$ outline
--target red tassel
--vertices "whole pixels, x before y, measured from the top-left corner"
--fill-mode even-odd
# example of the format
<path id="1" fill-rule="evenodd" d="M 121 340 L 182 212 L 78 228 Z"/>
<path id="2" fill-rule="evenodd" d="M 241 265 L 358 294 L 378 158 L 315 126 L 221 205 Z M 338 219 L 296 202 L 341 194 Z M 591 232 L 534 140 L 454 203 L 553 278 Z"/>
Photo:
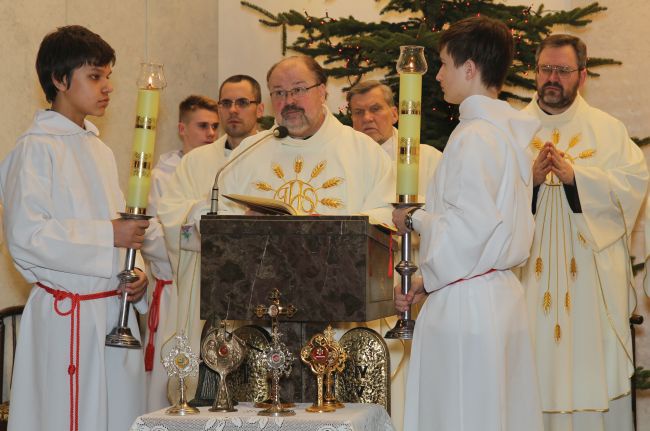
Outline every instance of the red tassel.
<path id="1" fill-rule="evenodd" d="M 153 343 L 149 343 L 146 347 L 144 360 L 145 366 L 145 370 L 148 372 L 153 370 L 153 365 L 154 355 L 155 349 Z"/>

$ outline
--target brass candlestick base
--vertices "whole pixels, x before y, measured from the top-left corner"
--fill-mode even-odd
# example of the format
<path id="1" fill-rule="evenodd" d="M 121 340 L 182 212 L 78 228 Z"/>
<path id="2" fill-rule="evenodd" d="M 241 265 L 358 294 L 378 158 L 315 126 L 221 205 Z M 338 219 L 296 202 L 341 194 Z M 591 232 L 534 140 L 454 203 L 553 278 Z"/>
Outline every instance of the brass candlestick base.
<path id="1" fill-rule="evenodd" d="M 417 271 L 418 267 L 411 260 L 411 232 L 407 232 L 402 236 L 401 251 L 401 260 L 395 268 L 401 277 L 401 282 L 402 292 L 405 296 L 410 291 L 411 283 L 411 276 Z M 398 339 L 411 340 L 413 337 L 415 322 L 411 317 L 411 312 L 410 308 L 406 311 L 402 312 L 394 327 L 385 334 L 385 338 L 390 339 Z M 398 196 L 399 202 L 393 204 L 394 208 L 416 207 L 420 207 L 424 205 L 423 203 L 414 202 L 405 196 Z"/>

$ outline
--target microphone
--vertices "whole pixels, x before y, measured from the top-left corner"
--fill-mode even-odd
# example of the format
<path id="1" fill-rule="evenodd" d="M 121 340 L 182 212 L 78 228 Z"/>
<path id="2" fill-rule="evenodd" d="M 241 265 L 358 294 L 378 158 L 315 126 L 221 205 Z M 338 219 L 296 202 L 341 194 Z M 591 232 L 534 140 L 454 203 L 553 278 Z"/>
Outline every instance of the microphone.
<path id="1" fill-rule="evenodd" d="M 280 139 L 287 137 L 289 133 L 288 129 L 284 126 L 277 126 L 254 142 L 241 152 L 231 159 L 219 169 L 215 177 L 211 197 L 211 205 L 210 214 L 217 214 L 218 210 L 218 202 L 219 190 L 218 181 L 222 172 L 239 158 L 268 138 L 273 137 Z"/>

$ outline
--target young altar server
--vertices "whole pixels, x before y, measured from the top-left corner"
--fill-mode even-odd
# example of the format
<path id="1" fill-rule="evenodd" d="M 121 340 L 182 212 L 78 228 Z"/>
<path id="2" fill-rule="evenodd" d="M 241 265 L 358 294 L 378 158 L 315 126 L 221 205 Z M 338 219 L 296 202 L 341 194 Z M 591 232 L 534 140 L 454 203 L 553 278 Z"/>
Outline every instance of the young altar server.
<path id="1" fill-rule="evenodd" d="M 528 257 L 534 229 L 530 208 L 532 155 L 527 148 L 539 125 L 538 121 L 497 99 L 513 57 L 512 35 L 504 23 L 485 17 L 472 17 L 453 24 L 440 38 L 441 67 L 437 75 L 447 102 L 460 105 L 460 123 L 452 133 L 427 194 L 425 209 L 406 208 L 393 211 L 393 220 L 401 232 L 415 230 L 421 234 L 420 262 L 424 283 L 416 282 L 406 297 L 396 290 L 395 301 L 398 310 L 404 311 L 408 305 L 426 298 L 416 323 L 407 386 L 404 429 L 411 431 L 426 430 L 489 431 L 542 430 L 542 420 L 531 343 L 528 331 L 525 299 L 521 284 L 510 269 L 524 263 Z"/>
<path id="2" fill-rule="evenodd" d="M 61 430 L 125 431 L 144 410 L 144 376 L 142 351 L 104 346 L 105 337 L 117 323 L 119 314 L 118 275 L 124 264 L 124 248 L 140 249 L 148 221 L 120 220 L 118 213 L 126 207 L 119 185 L 113 152 L 99 139 L 97 127 L 84 118 L 88 115 L 103 116 L 113 89 L 110 79 L 115 51 L 98 35 L 81 26 L 65 26 L 43 38 L 36 60 L 38 77 L 51 109 L 38 111 L 31 126 L 18 140 L 15 148 L 0 165 L 0 195 L 4 208 L 4 226 L 6 241 L 16 267 L 33 286 L 22 318 L 15 359 L 9 423 L 9 430 Z M 148 280 L 142 271 L 137 270 L 138 280 L 125 286 L 130 298 L 143 313 L 147 302 L 142 300 Z M 129 318 L 132 334 L 139 334 L 135 317 Z"/>

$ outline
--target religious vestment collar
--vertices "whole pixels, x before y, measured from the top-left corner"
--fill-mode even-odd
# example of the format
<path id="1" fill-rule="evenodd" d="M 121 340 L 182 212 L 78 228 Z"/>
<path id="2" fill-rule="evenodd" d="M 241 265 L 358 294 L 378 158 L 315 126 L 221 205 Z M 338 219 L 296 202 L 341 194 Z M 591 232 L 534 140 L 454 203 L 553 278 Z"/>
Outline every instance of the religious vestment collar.
<path id="1" fill-rule="evenodd" d="M 332 121 L 338 121 L 331 113 L 327 107 L 324 105 L 322 106 L 324 117 L 323 122 L 318 130 L 312 136 L 305 138 L 295 138 L 288 136 L 280 140 L 283 145 L 304 147 L 306 148 L 312 145 L 319 145 L 326 141 L 329 127 Z"/>
<path id="2" fill-rule="evenodd" d="M 478 119 L 488 122 L 501 131 L 508 137 L 512 137 L 511 143 L 516 155 L 521 177 L 524 183 L 528 184 L 532 174 L 532 156 L 528 150 L 531 138 L 539 128 L 540 124 L 538 120 L 525 112 L 514 110 L 507 102 L 480 95 L 472 95 L 464 100 L 459 107 L 460 121 L 467 121 Z"/>
<path id="3" fill-rule="evenodd" d="M 569 108 L 563 112 L 558 114 L 550 114 L 541 109 L 538 103 L 538 95 L 536 94 L 530 104 L 535 113 L 544 126 L 560 126 L 570 122 L 573 120 L 576 114 L 585 103 L 583 98 L 578 94 L 576 98 Z"/>
<path id="4" fill-rule="evenodd" d="M 86 119 L 84 123 L 85 130 L 63 115 L 53 110 L 38 110 L 35 115 L 32 125 L 19 139 L 27 135 L 43 135 L 66 136 L 91 133 L 96 136 L 99 136 L 99 131 L 96 126 Z"/>

